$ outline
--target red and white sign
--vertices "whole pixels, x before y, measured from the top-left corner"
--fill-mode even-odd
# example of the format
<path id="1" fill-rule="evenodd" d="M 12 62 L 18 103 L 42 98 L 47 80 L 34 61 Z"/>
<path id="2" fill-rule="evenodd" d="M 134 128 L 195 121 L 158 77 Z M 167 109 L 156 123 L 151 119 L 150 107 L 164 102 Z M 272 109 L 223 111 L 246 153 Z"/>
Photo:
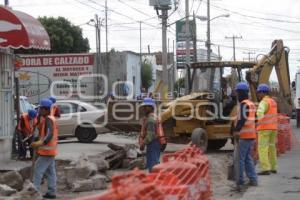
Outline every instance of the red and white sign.
<path id="1" fill-rule="evenodd" d="M 0 47 L 21 48 L 27 48 L 44 49 L 48 50 L 51 48 L 50 44 L 50 40 L 48 35 L 46 31 L 42 25 L 38 20 L 27 14 L 19 11 L 13 10 L 7 7 L 0 6 Z"/>
<path id="2" fill-rule="evenodd" d="M 42 98 L 50 96 L 55 96 L 59 99 L 70 97 L 69 99 L 80 99 L 78 92 L 80 86 L 81 95 L 93 96 L 94 90 L 94 78 L 83 78 L 79 84 L 78 81 L 79 76 L 88 76 L 94 72 L 94 54 L 51 54 L 49 55 L 20 55 L 21 59 L 16 67 L 16 75 L 19 79 L 20 87 L 20 94 L 28 97 L 31 103 L 37 103 Z"/>

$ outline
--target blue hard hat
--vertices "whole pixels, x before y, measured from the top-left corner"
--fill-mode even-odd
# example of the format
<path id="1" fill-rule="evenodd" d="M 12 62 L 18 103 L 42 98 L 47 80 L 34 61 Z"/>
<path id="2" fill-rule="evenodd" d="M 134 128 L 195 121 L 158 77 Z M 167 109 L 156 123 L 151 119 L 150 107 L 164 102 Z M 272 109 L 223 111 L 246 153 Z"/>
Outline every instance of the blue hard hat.
<path id="1" fill-rule="evenodd" d="M 29 109 L 28 111 L 28 115 L 30 119 L 32 119 L 36 117 L 37 115 L 37 111 L 32 109 Z"/>
<path id="2" fill-rule="evenodd" d="M 150 98 L 144 98 L 144 100 L 142 104 L 142 106 L 155 106 L 156 105 L 154 99 Z"/>
<path id="3" fill-rule="evenodd" d="M 50 95 L 49 100 L 51 100 L 52 103 L 56 103 L 56 98 L 52 96 L 51 97 Z"/>
<path id="4" fill-rule="evenodd" d="M 46 98 L 45 98 L 41 100 L 40 103 L 40 107 L 50 108 L 48 109 L 50 109 L 53 103 L 50 99 Z"/>
<path id="5" fill-rule="evenodd" d="M 270 90 L 269 86 L 266 84 L 259 84 L 258 89 L 257 87 L 257 92 L 269 92 Z"/>
<path id="6" fill-rule="evenodd" d="M 249 91 L 249 87 L 247 83 L 245 82 L 241 82 L 237 84 L 235 90 L 238 91 Z"/>

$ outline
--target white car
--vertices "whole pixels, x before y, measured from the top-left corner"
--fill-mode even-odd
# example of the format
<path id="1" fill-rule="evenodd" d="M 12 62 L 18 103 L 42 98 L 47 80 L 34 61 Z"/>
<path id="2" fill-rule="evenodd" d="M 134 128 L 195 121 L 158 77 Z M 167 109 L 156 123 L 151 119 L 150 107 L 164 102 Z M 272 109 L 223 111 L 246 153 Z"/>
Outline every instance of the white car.
<path id="1" fill-rule="evenodd" d="M 59 131 L 59 137 L 62 138 L 73 136 L 77 137 L 80 142 L 89 143 L 93 141 L 97 136 L 97 134 L 109 132 L 99 121 L 100 118 L 104 119 L 106 117 L 102 117 L 105 115 L 106 109 L 99 109 L 91 104 L 84 102 L 76 100 L 58 100 L 56 103 L 60 110 L 61 115 L 60 118 L 57 118 L 57 122 Z"/>

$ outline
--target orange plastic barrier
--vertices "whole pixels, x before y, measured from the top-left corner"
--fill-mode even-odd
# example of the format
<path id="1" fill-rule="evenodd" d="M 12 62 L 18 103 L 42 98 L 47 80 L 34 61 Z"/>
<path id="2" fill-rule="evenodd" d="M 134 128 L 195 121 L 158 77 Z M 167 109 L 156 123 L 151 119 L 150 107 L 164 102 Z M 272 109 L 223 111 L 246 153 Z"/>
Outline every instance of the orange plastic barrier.
<path id="1" fill-rule="evenodd" d="M 189 147 L 187 148 L 172 154 L 165 154 L 162 159 L 164 163 L 154 166 L 151 174 L 137 169 L 113 177 L 111 186 L 107 192 L 98 195 L 82 198 L 79 200 L 141 200 L 139 199 L 148 200 L 167 200 L 171 199 L 178 200 L 211 200 L 212 196 L 211 183 L 209 171 L 209 163 L 208 159 L 198 147 Z"/>

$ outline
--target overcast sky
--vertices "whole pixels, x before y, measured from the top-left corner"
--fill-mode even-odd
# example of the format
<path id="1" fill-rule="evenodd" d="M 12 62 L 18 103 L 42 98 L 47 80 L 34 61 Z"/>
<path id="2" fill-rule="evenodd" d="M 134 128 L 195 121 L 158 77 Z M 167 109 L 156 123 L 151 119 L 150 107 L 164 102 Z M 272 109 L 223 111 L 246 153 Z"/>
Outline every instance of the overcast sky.
<path id="1" fill-rule="evenodd" d="M 248 57 L 246 53 L 251 52 L 256 53 L 251 55 L 254 59 L 259 54 L 267 54 L 270 50 L 271 44 L 274 39 L 283 39 L 284 45 L 290 48 L 290 56 L 289 60 L 292 79 L 300 63 L 300 1 L 294 0 L 253 0 L 249 1 L 243 0 L 211 0 L 211 18 L 223 14 L 230 14 L 230 18 L 218 18 L 211 21 L 211 42 L 213 43 L 212 50 L 217 53 L 217 45 L 220 45 L 221 54 L 225 60 L 233 60 L 232 40 L 225 39 L 225 36 L 230 36 L 234 35 L 243 37 L 236 41 L 236 56 L 237 60 L 242 60 Z M 108 0 L 108 49 L 114 48 L 117 50 L 129 50 L 139 52 L 139 25 L 138 21 L 142 21 L 142 48 L 143 52 L 147 52 L 147 46 L 150 45 L 151 52 L 161 50 L 161 25 L 154 9 L 148 5 L 149 0 Z M 83 35 L 89 39 L 91 48 L 91 52 L 95 52 L 95 32 L 94 27 L 85 24 L 97 14 L 104 19 L 104 8 L 105 0 L 17 0 L 10 0 L 10 6 L 14 9 L 25 12 L 35 17 L 42 16 L 62 16 L 70 20 L 73 24 L 78 25 L 83 29 Z M 207 0 L 190 0 L 190 12 L 200 16 L 206 16 Z M 185 0 L 179 0 L 179 4 L 178 9 L 174 12 L 174 8 L 168 13 L 172 13 L 169 19 L 169 24 L 185 16 Z M 197 38 L 201 41 L 197 44 L 199 48 L 205 48 L 202 41 L 206 40 L 206 23 L 199 20 L 197 22 Z M 175 38 L 175 24 L 169 28 L 168 35 L 170 39 L 170 50 L 172 50 L 172 43 Z M 105 51 L 105 27 L 102 27 L 101 38 L 102 36 L 102 51 Z"/>

